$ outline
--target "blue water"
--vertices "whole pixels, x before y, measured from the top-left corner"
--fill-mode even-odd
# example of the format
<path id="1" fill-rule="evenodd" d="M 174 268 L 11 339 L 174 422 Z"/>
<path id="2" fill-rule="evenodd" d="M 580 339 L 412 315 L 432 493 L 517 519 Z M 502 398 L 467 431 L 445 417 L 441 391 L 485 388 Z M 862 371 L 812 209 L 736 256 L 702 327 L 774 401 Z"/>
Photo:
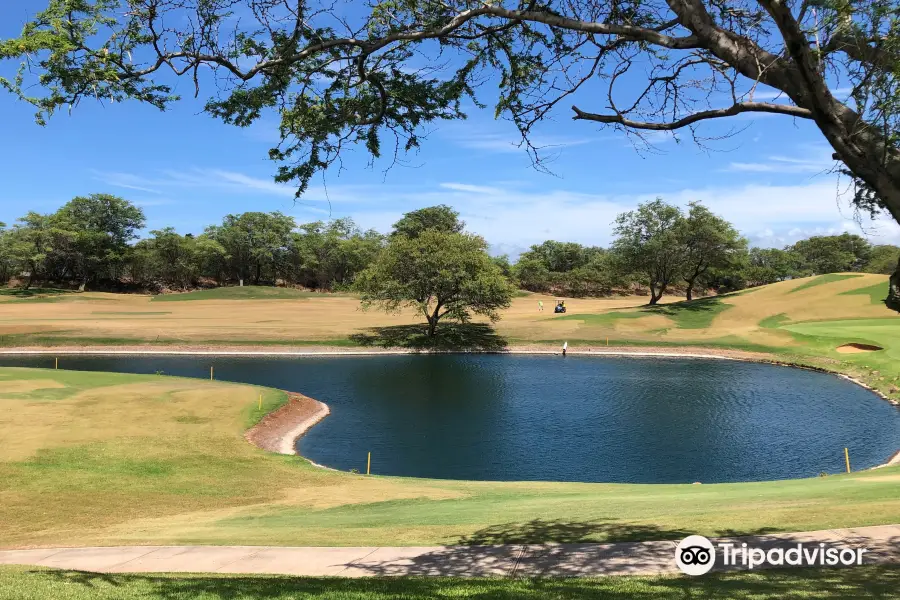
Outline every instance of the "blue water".
<path id="1" fill-rule="evenodd" d="M 668 483 L 701 481 L 706 483 L 807 477 L 844 470 L 843 447 L 849 448 L 854 470 L 881 464 L 900 447 L 900 410 L 862 388 L 833 375 L 769 365 L 720 360 L 478 355 L 404 356 L 293 358 L 123 357 L 61 357 L 61 368 L 208 377 L 209 365 L 215 365 L 216 379 L 266 385 L 301 392 L 330 404 L 333 413 L 298 441 L 298 450 L 313 461 L 342 470 L 365 470 L 367 452 L 372 451 L 372 471 L 377 474 L 456 479 Z M 4 358 L 0 365 L 52 366 L 52 358 Z"/>

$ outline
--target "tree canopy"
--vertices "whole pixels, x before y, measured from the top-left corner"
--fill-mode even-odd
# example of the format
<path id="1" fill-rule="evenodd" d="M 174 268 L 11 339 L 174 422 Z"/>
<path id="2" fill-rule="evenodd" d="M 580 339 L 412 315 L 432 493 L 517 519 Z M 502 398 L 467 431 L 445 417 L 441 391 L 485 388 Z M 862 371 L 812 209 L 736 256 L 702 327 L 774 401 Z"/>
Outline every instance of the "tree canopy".
<path id="1" fill-rule="evenodd" d="M 746 254 L 748 243 L 728 221 L 714 214 L 699 202 L 690 202 L 687 216 L 680 223 L 677 237 L 683 253 L 682 277 L 687 284 L 686 299 L 691 301 L 694 288 L 698 279 L 718 271 L 726 270 L 735 271 L 740 269 L 743 258 Z"/>
<path id="2" fill-rule="evenodd" d="M 451 207 L 443 204 L 411 211 L 407 213 L 397 222 L 393 226 L 392 236 L 400 235 L 412 238 L 416 237 L 426 230 L 432 230 L 449 233 L 458 233 L 463 231 L 465 223 L 459 219 L 459 213 Z"/>
<path id="3" fill-rule="evenodd" d="M 509 307 L 513 293 L 513 286 L 488 254 L 486 241 L 476 235 L 427 229 L 415 237 L 397 236 L 392 238 L 384 250 L 367 269 L 359 275 L 355 287 L 360 292 L 364 309 L 375 305 L 387 311 L 396 311 L 405 306 L 413 307 L 423 314 L 428 323 L 427 334 L 434 337 L 439 320 L 446 318 L 466 323 L 473 314 L 486 316 L 493 321 L 499 318 L 498 309 Z"/>
<path id="4" fill-rule="evenodd" d="M 654 305 L 660 300 L 667 289 L 683 270 L 685 262 L 684 251 L 680 238 L 683 226 L 683 215 L 677 207 L 667 204 L 658 197 L 655 201 L 640 204 L 636 210 L 627 212 L 618 216 L 614 232 L 617 237 L 613 244 L 613 250 L 620 261 L 621 268 L 631 272 L 640 272 L 650 289 L 650 299 L 649 304 Z"/>

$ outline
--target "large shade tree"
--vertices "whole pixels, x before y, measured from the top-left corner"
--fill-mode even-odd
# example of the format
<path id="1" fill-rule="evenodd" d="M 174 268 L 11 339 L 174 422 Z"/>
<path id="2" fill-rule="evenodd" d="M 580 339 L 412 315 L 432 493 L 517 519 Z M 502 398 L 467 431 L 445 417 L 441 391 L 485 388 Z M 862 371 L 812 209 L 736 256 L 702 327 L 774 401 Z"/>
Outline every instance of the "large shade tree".
<path id="1" fill-rule="evenodd" d="M 531 128 L 565 101 L 575 120 L 636 132 L 681 131 L 703 140 L 702 124 L 747 113 L 770 113 L 812 122 L 832 148 L 835 160 L 855 184 L 855 202 L 861 209 L 886 210 L 900 223 L 900 21 L 894 0 L 374 0 L 362 8 L 316 0 L 49 0 L 48 8 L 28 23 L 20 37 L 0 42 L 0 58 L 21 59 L 23 70 L 0 85 L 37 107 L 39 121 L 88 97 L 116 101 L 132 98 L 163 108 L 175 99 L 170 74 L 191 77 L 198 95 L 204 82 L 216 84 L 206 110 L 228 122 L 246 127 L 272 107 L 280 112 L 282 143 L 269 154 L 280 163 L 277 179 L 296 182 L 300 193 L 314 174 L 338 160 L 347 145 L 361 143 L 376 157 L 386 136 L 398 151 L 416 149 L 428 121 L 462 118 L 461 101 L 485 81 L 498 81 L 500 92 L 496 110 L 514 121 L 537 160 Z M 900 304 L 900 265 L 891 280 L 894 302 Z M 761 85 L 775 90 L 777 97 L 757 92 Z M 851 93 L 845 100 L 836 89 L 849 85 Z"/>
<path id="2" fill-rule="evenodd" d="M 697 280 L 717 270 L 736 270 L 746 255 L 748 243 L 729 222 L 713 213 L 699 202 L 690 202 L 687 216 L 680 222 L 679 239 L 683 251 L 682 277 L 686 284 L 686 299 L 691 301 Z"/>
<path id="3" fill-rule="evenodd" d="M 487 253 L 487 243 L 481 238 L 472 234 L 426 229 L 413 238 L 401 235 L 393 237 L 371 266 L 358 276 L 355 286 L 360 291 L 363 307 L 376 306 L 390 312 L 397 311 L 406 306 L 413 307 L 426 318 L 428 337 L 434 337 L 439 320 L 446 318 L 466 323 L 473 314 L 485 316 L 495 322 L 499 317 L 498 310 L 509 307 L 513 293 L 513 286 Z"/>
<path id="4" fill-rule="evenodd" d="M 612 251 L 620 269 L 629 272 L 639 274 L 650 289 L 650 305 L 657 304 L 671 284 L 684 272 L 686 263 L 685 247 L 682 241 L 682 233 L 684 229 L 684 216 L 678 207 L 666 203 L 660 198 L 653 201 L 641 204 L 635 210 L 620 214 L 617 218 L 614 231 L 616 238 L 612 245 Z"/>

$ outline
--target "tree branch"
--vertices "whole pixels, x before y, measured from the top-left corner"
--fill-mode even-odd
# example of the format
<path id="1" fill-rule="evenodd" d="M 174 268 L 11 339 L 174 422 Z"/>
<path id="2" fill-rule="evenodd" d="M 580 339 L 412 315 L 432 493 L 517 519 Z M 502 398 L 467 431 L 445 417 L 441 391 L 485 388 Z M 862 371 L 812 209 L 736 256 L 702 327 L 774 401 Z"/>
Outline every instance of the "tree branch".
<path id="1" fill-rule="evenodd" d="M 574 120 L 588 120 L 602 123 L 615 124 L 637 129 L 663 131 L 671 131 L 688 126 L 699 121 L 734 116 L 741 113 L 752 112 L 759 112 L 780 114 L 809 119 L 813 119 L 811 111 L 799 107 L 772 103 L 750 102 L 742 102 L 725 109 L 716 109 L 701 111 L 671 122 L 657 123 L 630 120 L 622 114 L 604 115 L 582 111 L 576 106 L 571 107 L 575 113 Z"/>

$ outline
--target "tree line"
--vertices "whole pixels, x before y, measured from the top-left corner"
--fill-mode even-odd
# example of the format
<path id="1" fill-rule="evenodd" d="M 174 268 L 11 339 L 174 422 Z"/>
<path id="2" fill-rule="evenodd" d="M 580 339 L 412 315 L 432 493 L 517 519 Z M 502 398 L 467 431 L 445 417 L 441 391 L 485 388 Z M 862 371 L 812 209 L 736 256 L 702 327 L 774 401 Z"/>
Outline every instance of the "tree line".
<path id="1" fill-rule="evenodd" d="M 454 209 L 443 205 L 407 212 L 388 234 L 362 229 L 348 218 L 302 223 L 279 212 L 248 212 L 228 216 L 198 234 L 181 234 L 170 227 L 152 231 L 141 240 L 137 234 L 147 223 L 141 209 L 124 199 L 104 193 L 75 198 L 50 215 L 29 212 L 10 227 L 0 224 L 0 282 L 16 281 L 26 287 L 39 284 L 118 289 L 129 287 L 157 292 L 217 285 L 286 285 L 326 291 L 354 289 L 372 294 L 376 270 L 404 269 L 424 272 L 448 256 L 467 261 L 471 281 L 478 281 L 479 273 L 489 272 L 492 286 L 497 272 L 513 286 L 527 290 L 569 296 L 597 296 L 645 289 L 653 305 L 666 293 L 683 293 L 690 300 L 697 291 L 725 292 L 809 275 L 850 271 L 890 274 L 900 255 L 897 245 L 873 245 L 858 235 L 815 236 L 782 248 L 751 248 L 733 225 L 696 201 L 683 210 L 658 198 L 619 215 L 614 225 L 614 242 L 607 248 L 551 240 L 532 246 L 513 263 L 505 256 L 489 257 L 484 239 L 465 232 L 465 224 Z M 455 309 L 444 301 L 432 318 Z M 382 290 L 381 296 L 394 296 L 396 305 L 399 292 Z M 442 235 L 420 238 L 425 231 L 436 231 Z"/>

